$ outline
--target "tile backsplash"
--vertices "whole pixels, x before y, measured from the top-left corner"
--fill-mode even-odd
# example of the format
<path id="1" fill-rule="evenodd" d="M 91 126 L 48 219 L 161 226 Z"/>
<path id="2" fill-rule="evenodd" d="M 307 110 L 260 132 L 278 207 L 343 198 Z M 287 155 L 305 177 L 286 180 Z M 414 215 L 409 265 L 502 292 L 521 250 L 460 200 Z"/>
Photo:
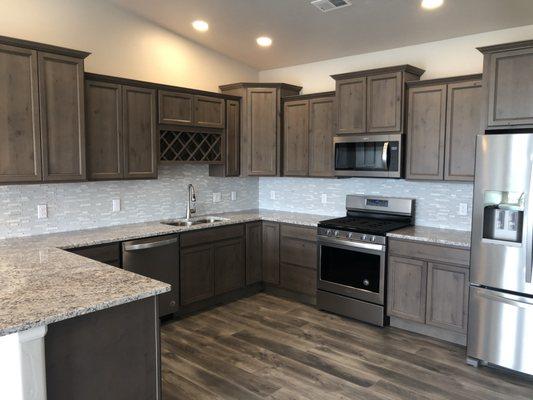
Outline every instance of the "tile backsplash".
<path id="1" fill-rule="evenodd" d="M 467 183 L 429 182 L 415 182 L 402 180 L 353 178 L 349 179 L 273 178 L 222 178 L 208 177 L 208 166 L 160 166 L 159 180 L 121 181 L 0 186 L 0 238 L 48 233 L 180 217 L 184 217 L 187 198 L 187 186 L 190 182 L 196 187 L 199 214 L 213 213 L 258 208 L 321 214 L 333 216 L 345 215 L 345 194 L 368 194 L 416 198 L 416 224 L 421 225 L 466 230 L 470 229 L 473 184 Z M 37 219 L 37 206 L 42 204 L 48 205 L 48 218 Z M 459 203 L 468 203 L 468 215 L 459 215 Z M 113 212 L 113 199 L 120 199 L 121 211 Z M 213 193 L 221 193 L 220 202 L 213 203 Z M 238 195 L 235 201 L 230 200 L 233 190 Z M 326 194 L 326 203 L 322 204 L 322 194 Z M 270 199 L 273 191 L 275 199 Z"/>
<path id="2" fill-rule="evenodd" d="M 258 178 L 217 178 L 208 176 L 208 166 L 185 166 L 160 166 L 158 180 L 121 181 L 0 186 L 0 238 L 48 233 L 171 218 L 184 217 L 187 199 L 187 184 L 192 183 L 196 189 L 198 214 L 243 210 L 258 207 Z M 37 219 L 37 207 L 41 204 L 48 204 L 48 219 Z M 121 199 L 121 212 L 112 212 L 113 199 Z M 221 201 L 213 204 L 213 193 L 221 193 Z M 231 201 L 231 191 L 236 191 L 237 197 L 235 201 Z"/>
<path id="3" fill-rule="evenodd" d="M 347 194 L 362 194 L 416 198 L 415 206 L 416 210 L 415 221 L 417 225 L 464 230 L 471 230 L 471 212 L 473 189 L 473 183 L 429 182 L 419 182 L 402 180 L 357 178 L 341 179 L 284 178 L 259 178 L 259 208 L 340 216 L 345 214 L 345 198 Z M 459 215 L 459 203 L 466 203 L 468 207 L 467 215 Z M 326 195 L 326 204 L 322 203 L 322 194 Z"/>

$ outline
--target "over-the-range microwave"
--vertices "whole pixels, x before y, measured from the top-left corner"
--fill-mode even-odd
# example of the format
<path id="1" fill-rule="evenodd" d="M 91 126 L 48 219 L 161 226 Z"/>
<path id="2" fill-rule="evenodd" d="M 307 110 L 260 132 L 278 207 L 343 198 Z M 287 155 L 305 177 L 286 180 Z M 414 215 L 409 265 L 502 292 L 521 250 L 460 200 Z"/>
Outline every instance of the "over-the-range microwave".
<path id="1" fill-rule="evenodd" d="M 366 134 L 360 135 L 335 136 L 334 141 L 334 170 L 335 176 L 344 177 L 371 177 L 402 178 L 402 148 L 404 139 L 404 135 L 398 134 Z"/>

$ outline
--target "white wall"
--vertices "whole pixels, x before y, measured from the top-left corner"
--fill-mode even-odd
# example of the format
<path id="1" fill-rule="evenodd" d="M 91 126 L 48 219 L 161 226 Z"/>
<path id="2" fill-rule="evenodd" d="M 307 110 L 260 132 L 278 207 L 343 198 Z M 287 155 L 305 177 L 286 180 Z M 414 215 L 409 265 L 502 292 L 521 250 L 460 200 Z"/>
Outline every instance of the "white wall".
<path id="1" fill-rule="evenodd" d="M 260 71 L 259 76 L 261 82 L 284 82 L 303 86 L 302 93 L 308 93 L 335 90 L 335 82 L 329 75 L 341 73 L 404 64 L 411 64 L 426 70 L 421 79 L 429 79 L 482 72 L 482 54 L 476 50 L 476 47 L 523 40 L 533 39 L 533 25 L 490 32 L 434 42 L 377 52 L 351 56 L 289 67 L 270 70 Z"/>
<path id="2" fill-rule="evenodd" d="M 86 71 L 160 83 L 213 91 L 218 91 L 218 85 L 239 81 L 253 81 L 258 79 L 258 71 L 245 65 L 190 41 L 158 26 L 124 11 L 104 0 L 0 0 L 0 35 L 8 36 L 87 51 L 92 53 L 86 61 Z"/>

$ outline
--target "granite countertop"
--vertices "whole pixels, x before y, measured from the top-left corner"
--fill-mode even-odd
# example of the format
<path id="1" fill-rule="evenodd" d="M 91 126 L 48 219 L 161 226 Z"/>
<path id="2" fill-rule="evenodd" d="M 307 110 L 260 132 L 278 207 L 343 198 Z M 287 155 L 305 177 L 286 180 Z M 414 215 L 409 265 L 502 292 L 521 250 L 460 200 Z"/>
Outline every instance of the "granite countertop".
<path id="1" fill-rule="evenodd" d="M 327 216 L 266 210 L 247 210 L 216 215 L 227 220 L 188 227 L 177 227 L 163 224 L 159 221 L 106 227 L 102 228 L 0 240 L 0 336 L 59 321 L 170 291 L 170 285 L 157 281 L 67 252 L 66 249 L 175 233 L 224 225 L 262 220 L 311 226 L 316 226 L 320 220 L 331 218 Z"/>
<path id="2" fill-rule="evenodd" d="M 387 236 L 393 238 L 407 240 L 424 242 L 444 245 L 463 248 L 470 249 L 471 235 L 471 231 L 466 231 L 447 229 L 419 226 L 412 226 L 410 227 L 404 228 L 387 233 Z"/>

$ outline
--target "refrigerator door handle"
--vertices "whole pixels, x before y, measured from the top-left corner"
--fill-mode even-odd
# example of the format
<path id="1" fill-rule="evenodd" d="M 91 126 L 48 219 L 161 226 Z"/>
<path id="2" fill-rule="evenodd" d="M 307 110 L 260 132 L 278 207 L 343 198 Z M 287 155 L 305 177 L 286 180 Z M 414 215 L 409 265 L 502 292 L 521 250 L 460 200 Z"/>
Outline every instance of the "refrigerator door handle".
<path id="1" fill-rule="evenodd" d="M 533 273 L 533 237 L 532 239 L 533 231 L 533 192 L 533 165 L 531 166 L 530 175 L 529 190 L 527 194 L 527 208 L 526 225 L 525 229 L 527 229 L 526 236 L 525 234 L 526 240 L 525 246 L 526 252 L 526 283 L 532 283 Z M 529 158 L 533 158 L 533 156 Z"/>
<path id="2" fill-rule="evenodd" d="M 483 291 L 479 291 L 476 295 L 480 297 L 486 298 L 486 299 L 503 303 L 526 309 L 530 309 L 533 308 L 533 300 L 526 298 L 512 295 L 502 294 L 496 294 L 490 293 L 484 290 Z"/>

